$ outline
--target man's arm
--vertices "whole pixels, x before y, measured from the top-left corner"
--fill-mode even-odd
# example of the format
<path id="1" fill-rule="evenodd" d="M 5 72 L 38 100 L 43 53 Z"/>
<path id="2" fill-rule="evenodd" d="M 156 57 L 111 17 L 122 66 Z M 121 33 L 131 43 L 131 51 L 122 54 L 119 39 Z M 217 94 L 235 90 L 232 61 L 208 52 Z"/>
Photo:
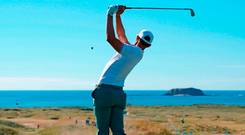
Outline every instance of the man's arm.
<path id="1" fill-rule="evenodd" d="M 107 26 L 106 30 L 107 40 L 110 44 L 116 51 L 120 53 L 121 51 L 121 47 L 122 49 L 123 44 L 120 40 L 115 37 L 115 35 L 113 23 L 113 16 L 114 12 L 110 12 L 111 9 L 108 10 L 107 21 Z M 112 8 L 114 7 L 109 7 Z"/>
<path id="2" fill-rule="evenodd" d="M 124 43 L 130 44 L 126 36 L 124 27 L 123 26 L 121 18 L 121 14 L 123 13 L 126 8 L 125 6 L 119 6 L 118 12 L 116 14 L 116 29 L 119 40 Z"/>

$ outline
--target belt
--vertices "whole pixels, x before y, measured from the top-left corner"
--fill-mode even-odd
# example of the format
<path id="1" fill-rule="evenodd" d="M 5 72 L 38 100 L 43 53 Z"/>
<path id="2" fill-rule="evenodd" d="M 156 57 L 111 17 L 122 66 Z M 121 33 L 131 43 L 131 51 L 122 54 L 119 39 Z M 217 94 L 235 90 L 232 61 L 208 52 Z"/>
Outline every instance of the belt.
<path id="1" fill-rule="evenodd" d="M 109 88 L 120 90 L 123 90 L 123 87 L 119 86 L 112 85 L 106 84 L 100 84 L 96 85 L 96 87 Z"/>

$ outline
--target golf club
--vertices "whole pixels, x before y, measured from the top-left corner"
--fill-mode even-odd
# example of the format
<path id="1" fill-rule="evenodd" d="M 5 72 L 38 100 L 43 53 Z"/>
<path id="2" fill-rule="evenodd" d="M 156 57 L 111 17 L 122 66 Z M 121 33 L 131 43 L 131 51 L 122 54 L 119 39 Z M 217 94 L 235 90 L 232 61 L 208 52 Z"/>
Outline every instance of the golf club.
<path id="1" fill-rule="evenodd" d="M 133 9 L 148 10 L 189 10 L 192 17 L 196 16 L 195 15 L 195 13 L 193 9 L 189 8 L 160 8 L 146 7 L 126 7 L 126 9 Z"/>

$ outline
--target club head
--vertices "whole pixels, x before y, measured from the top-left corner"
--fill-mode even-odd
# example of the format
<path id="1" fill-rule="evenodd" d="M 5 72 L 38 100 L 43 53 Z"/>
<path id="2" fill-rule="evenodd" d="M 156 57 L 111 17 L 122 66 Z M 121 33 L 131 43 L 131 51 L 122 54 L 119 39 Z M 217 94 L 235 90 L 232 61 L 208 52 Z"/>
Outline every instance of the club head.
<path id="1" fill-rule="evenodd" d="M 195 15 L 195 13 L 193 9 L 190 9 L 191 16 L 194 17 Z"/>

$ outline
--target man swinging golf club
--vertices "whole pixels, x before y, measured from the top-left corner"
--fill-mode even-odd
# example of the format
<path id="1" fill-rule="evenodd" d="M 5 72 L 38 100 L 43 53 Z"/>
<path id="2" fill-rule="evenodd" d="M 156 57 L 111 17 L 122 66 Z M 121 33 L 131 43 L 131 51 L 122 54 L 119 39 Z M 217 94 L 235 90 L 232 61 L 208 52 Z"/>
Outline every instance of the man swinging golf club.
<path id="1" fill-rule="evenodd" d="M 126 95 L 123 90 L 124 83 L 125 79 L 130 72 L 135 66 L 142 58 L 144 49 L 150 47 L 153 39 L 153 34 L 149 31 L 144 29 L 140 31 L 136 38 L 136 42 L 134 45 L 130 44 L 125 34 L 124 28 L 121 19 L 121 15 L 127 7 L 119 5 L 119 6 L 113 5 L 115 6 L 110 6 L 107 12 L 107 29 L 106 27 L 107 40 L 109 43 L 117 53 L 112 57 L 106 65 L 99 80 L 98 84 L 92 94 L 92 96 L 94 99 L 95 113 L 98 131 L 98 135 L 109 135 L 109 129 L 111 129 L 113 135 L 125 135 L 124 129 L 123 116 L 123 112 L 126 107 Z M 116 14 L 116 30 L 118 37 L 117 39 L 114 32 L 113 19 L 113 15 Z"/>

